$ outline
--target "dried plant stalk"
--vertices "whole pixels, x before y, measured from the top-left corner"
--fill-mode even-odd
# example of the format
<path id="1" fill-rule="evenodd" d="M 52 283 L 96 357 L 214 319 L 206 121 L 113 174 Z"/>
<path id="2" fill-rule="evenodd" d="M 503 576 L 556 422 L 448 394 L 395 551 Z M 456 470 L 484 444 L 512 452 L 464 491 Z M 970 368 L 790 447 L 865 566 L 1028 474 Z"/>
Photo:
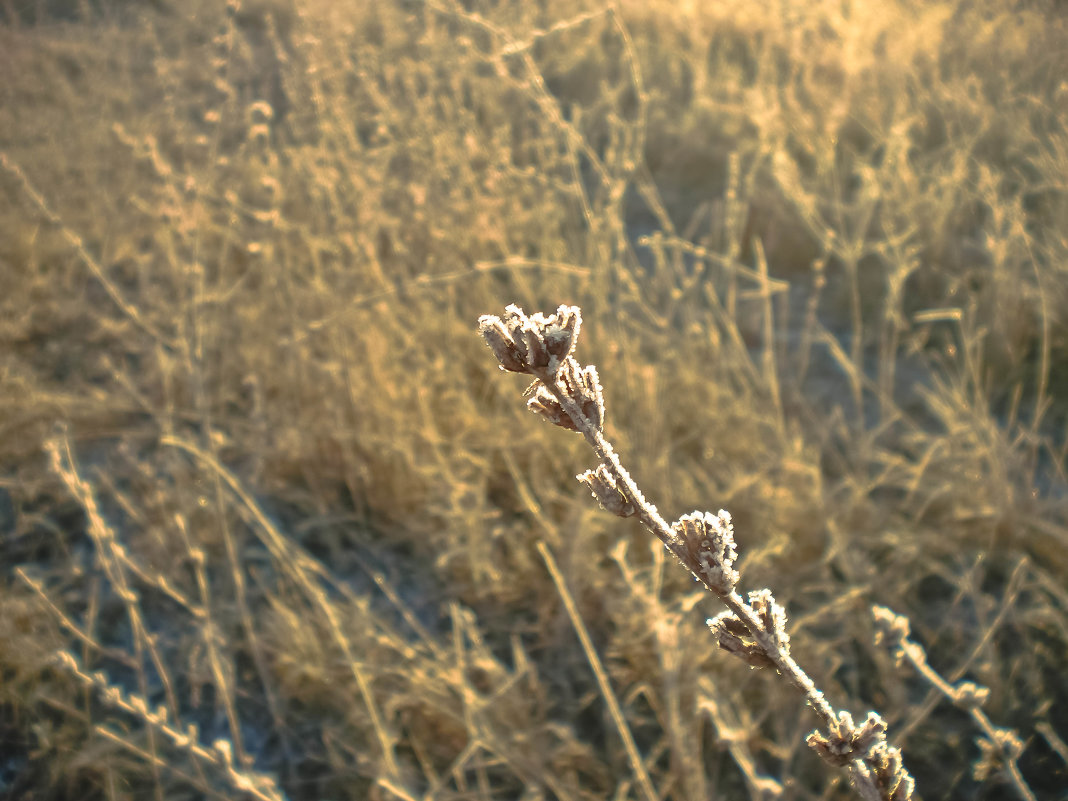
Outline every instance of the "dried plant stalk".
<path id="1" fill-rule="evenodd" d="M 876 644 L 884 642 L 891 646 L 898 663 L 908 662 L 916 672 L 960 709 L 968 714 L 984 734 L 977 740 L 980 750 L 980 758 L 973 766 L 973 777 L 981 782 L 995 774 L 1002 775 L 1022 801 L 1038 801 L 1020 771 L 1018 761 L 1024 749 L 1024 743 L 1013 729 L 996 726 L 982 709 L 990 694 L 989 689 L 966 680 L 952 684 L 940 675 L 927 661 L 927 655 L 922 646 L 910 639 L 910 624 L 908 618 L 897 614 L 887 607 L 873 606 L 872 611 L 876 626 Z"/>
<path id="2" fill-rule="evenodd" d="M 555 313 L 526 315 L 517 305 L 508 305 L 503 316 L 486 315 L 479 318 L 479 330 L 503 370 L 532 376 L 536 383 L 528 408 L 555 425 L 581 433 L 600 459 L 597 467 L 578 476 L 605 510 L 621 517 L 636 516 L 697 579 L 722 600 L 728 609 L 707 623 L 721 647 L 755 667 L 770 667 L 801 692 L 823 722 L 824 730 L 811 732 L 806 741 L 827 763 L 848 769 L 854 789 L 867 801 L 905 801 L 913 796 L 914 782 L 902 763 L 900 751 L 887 743 L 885 722 L 876 712 L 869 712 L 864 722 L 857 725 L 848 711 L 836 711 L 790 654 L 786 612 L 767 588 L 748 593 L 746 600 L 735 590 L 740 577 L 734 566 L 737 554 L 729 512 L 692 512 L 669 525 L 642 493 L 603 434 L 604 399 L 597 371 L 593 365 L 583 366 L 572 357 L 581 327 L 580 308 L 561 305 Z"/>

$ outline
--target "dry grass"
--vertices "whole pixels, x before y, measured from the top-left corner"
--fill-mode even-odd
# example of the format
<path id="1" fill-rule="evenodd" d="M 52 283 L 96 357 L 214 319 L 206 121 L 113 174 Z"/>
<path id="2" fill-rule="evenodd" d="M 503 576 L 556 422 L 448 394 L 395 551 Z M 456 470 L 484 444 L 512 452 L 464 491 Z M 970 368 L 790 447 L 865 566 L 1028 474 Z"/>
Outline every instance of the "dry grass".
<path id="1" fill-rule="evenodd" d="M 795 657 L 840 708 L 881 711 L 923 798 L 1015 798 L 1014 769 L 1037 798 L 1058 798 L 1068 784 L 1068 698 L 1062 672 L 1068 653 L 1068 385 L 1068 178 L 1068 32 L 1054 4 L 792 2 L 644 3 L 288 2 L 116 4 L 0 3 L 0 798 L 84 798 L 539 799 L 763 797 L 780 784 L 791 799 L 851 797 L 802 743 L 813 722 L 793 693 L 721 654 L 701 621 L 707 599 L 632 520 L 615 526 L 571 479 L 587 461 L 579 439 L 527 421 L 471 328 L 476 316 L 514 301 L 529 309 L 583 306 L 584 356 L 606 375 L 607 431 L 641 486 L 671 518 L 694 507 L 731 509 L 745 586 L 771 586 L 788 613 Z M 986 686 L 985 718 L 1019 738 L 1019 755 L 874 640 L 873 603 L 901 613 L 947 687 Z"/>

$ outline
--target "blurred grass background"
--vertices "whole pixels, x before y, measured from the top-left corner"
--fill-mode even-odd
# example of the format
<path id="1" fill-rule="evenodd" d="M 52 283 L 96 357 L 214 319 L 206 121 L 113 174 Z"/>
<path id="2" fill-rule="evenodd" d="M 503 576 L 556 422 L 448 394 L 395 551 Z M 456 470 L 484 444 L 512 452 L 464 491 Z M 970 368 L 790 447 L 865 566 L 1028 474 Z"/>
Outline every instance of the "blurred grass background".
<path id="1" fill-rule="evenodd" d="M 1015 798 L 1003 782 L 975 777 L 978 730 L 872 642 L 872 602 L 906 613 L 937 670 L 991 687 L 987 713 L 1026 742 L 1020 768 L 1038 798 L 1065 798 L 1068 727 L 1068 439 L 1068 25 L 1058 2 L 720 0 L 716 3 L 249 0 L 243 3 L 8 0 L 0 5 L 0 799 L 246 798 L 242 775 L 292 799 L 645 799 L 538 546 L 548 546 L 595 642 L 660 799 L 758 798 L 757 775 L 780 779 L 790 799 L 852 797 L 802 743 L 816 721 L 779 683 L 716 651 L 702 621 L 719 611 L 637 526 L 604 515 L 573 478 L 591 462 L 581 439 L 543 424 L 521 409 L 522 382 L 498 372 L 475 330 L 476 319 L 515 301 L 531 312 L 577 303 L 586 317 L 578 357 L 601 369 L 609 434 L 640 485 L 670 520 L 694 509 L 730 509 L 739 537 L 744 588 L 771 587 L 790 612 L 795 655 L 837 707 L 883 713 L 924 798 Z M 190 739 L 166 736 L 158 709 Z"/>

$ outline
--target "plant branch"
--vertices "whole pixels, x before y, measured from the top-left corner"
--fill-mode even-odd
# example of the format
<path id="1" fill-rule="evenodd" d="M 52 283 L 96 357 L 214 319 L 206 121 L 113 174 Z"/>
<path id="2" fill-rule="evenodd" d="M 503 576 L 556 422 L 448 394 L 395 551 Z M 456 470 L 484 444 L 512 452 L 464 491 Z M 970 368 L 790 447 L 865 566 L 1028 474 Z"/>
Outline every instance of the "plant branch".
<path id="1" fill-rule="evenodd" d="M 622 517 L 637 517 L 700 582 L 723 601 L 728 611 L 707 622 L 721 647 L 755 667 L 772 667 L 800 692 L 822 721 L 827 732 L 812 732 L 806 741 L 825 761 L 848 770 L 857 793 L 867 801 L 906 801 L 912 797 L 914 782 L 902 764 L 900 751 L 887 745 L 885 721 L 872 711 L 858 727 L 848 711 L 836 711 L 790 654 L 785 611 L 766 588 L 749 593 L 746 601 L 735 589 L 740 576 L 734 568 L 737 555 L 729 512 L 693 512 L 670 524 L 645 497 L 603 434 L 604 409 L 603 392 L 595 366 L 583 366 L 572 356 L 581 326 L 580 308 L 561 305 L 554 314 L 528 316 L 517 306 L 509 305 L 503 318 L 487 314 L 479 319 L 480 332 L 505 371 L 525 374 L 536 378 L 527 407 L 555 425 L 581 433 L 600 459 L 599 466 L 578 476 L 605 510 Z"/>

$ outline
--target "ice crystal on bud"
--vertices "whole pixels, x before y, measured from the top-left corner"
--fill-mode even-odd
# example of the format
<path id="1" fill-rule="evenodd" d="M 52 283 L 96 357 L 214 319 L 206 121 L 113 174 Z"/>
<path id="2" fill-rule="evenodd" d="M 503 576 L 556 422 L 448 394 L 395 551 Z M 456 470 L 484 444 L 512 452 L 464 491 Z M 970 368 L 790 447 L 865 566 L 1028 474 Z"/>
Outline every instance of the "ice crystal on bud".
<path id="1" fill-rule="evenodd" d="M 633 516 L 638 513 L 636 506 L 619 487 L 614 476 L 605 465 L 601 463 L 595 471 L 588 470 L 576 477 L 580 481 L 588 487 L 603 509 L 611 513 L 624 518 Z"/>
<path id="2" fill-rule="evenodd" d="M 479 329 L 482 336 L 493 352 L 503 370 L 522 373 L 527 372 L 527 367 L 519 351 L 517 344 L 508 329 L 500 318 L 492 315 L 484 315 L 479 318 Z"/>
<path id="3" fill-rule="evenodd" d="M 781 653 L 785 655 L 789 655 L 789 637 L 785 629 L 787 619 L 785 609 L 776 602 L 770 590 L 763 589 L 749 593 L 749 604 L 761 621 L 764 632 L 770 635 L 778 647 Z"/>
<path id="4" fill-rule="evenodd" d="M 557 366 L 564 364 L 572 352 L 576 343 L 581 325 L 581 313 L 579 307 L 560 305 L 555 314 L 547 319 L 544 330 L 544 340 L 550 356 L 550 373 L 555 374 L 552 359 Z"/>
<path id="5" fill-rule="evenodd" d="M 807 739 L 808 744 L 826 761 L 839 767 L 848 765 L 855 759 L 868 757 L 876 746 L 885 742 L 886 723 L 876 712 L 870 712 L 862 725 L 858 729 L 849 711 L 840 711 L 838 715 L 837 725 L 826 735 L 817 731 L 810 734 Z"/>
<path id="6" fill-rule="evenodd" d="M 572 431 L 579 431 L 578 427 L 571 419 L 552 392 L 543 385 L 538 385 L 533 396 L 527 403 L 527 408 L 531 411 L 538 414 L 553 424 Z"/>
<path id="7" fill-rule="evenodd" d="M 732 611 L 726 611 L 713 618 L 706 621 L 720 648 L 739 657 L 753 668 L 775 668 L 775 662 L 765 651 L 742 621 Z"/>
<path id="8" fill-rule="evenodd" d="M 598 432 L 603 428 L 604 410 L 603 395 L 595 367 L 591 365 L 581 368 L 573 358 L 568 358 L 559 372 L 557 380 L 558 389 L 573 402 L 582 415 Z M 538 386 L 533 397 L 527 403 L 528 408 L 554 424 L 572 431 L 580 431 L 585 424 L 580 420 L 572 419 L 552 390 L 543 384 Z"/>
<path id="9" fill-rule="evenodd" d="M 730 595 L 739 579 L 739 573 L 733 568 L 737 555 L 730 515 L 723 509 L 716 515 L 706 512 L 695 512 L 684 516 L 672 525 L 672 532 L 681 547 L 676 551 L 686 567 L 715 592 L 721 596 Z"/>
<path id="10" fill-rule="evenodd" d="M 504 370 L 532 374 L 546 373 L 552 378 L 568 360 L 576 342 L 581 323 L 581 314 L 578 307 L 560 305 L 555 314 L 545 315 L 539 312 L 529 317 L 515 303 L 506 307 L 503 318 L 492 315 L 485 315 L 479 318 L 479 330 Z"/>

